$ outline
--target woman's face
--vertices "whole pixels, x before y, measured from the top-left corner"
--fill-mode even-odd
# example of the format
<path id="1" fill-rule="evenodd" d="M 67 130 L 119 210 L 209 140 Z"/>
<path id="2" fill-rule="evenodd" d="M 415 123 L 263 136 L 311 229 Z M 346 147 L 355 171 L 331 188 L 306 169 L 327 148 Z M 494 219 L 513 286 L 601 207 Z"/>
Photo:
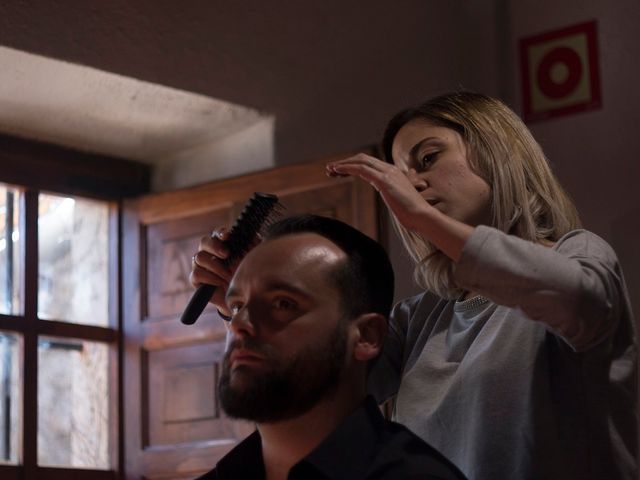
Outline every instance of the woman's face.
<path id="1" fill-rule="evenodd" d="M 459 221 L 474 226 L 481 224 L 491 225 L 491 188 L 488 183 L 472 171 L 467 160 L 467 147 L 462 137 L 455 131 L 445 127 L 437 126 L 423 119 L 417 119 L 409 122 L 400 129 L 395 138 L 392 147 L 392 153 L 394 164 L 408 175 L 425 200 L 443 213 Z"/>

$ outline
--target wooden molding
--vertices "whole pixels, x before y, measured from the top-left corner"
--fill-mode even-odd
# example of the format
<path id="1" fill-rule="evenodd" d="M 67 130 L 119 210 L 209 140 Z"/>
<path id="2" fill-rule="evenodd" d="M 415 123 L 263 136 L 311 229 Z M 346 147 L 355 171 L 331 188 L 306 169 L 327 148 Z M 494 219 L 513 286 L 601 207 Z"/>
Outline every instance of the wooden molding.
<path id="1" fill-rule="evenodd" d="M 30 187 L 34 189 L 64 193 L 100 199 L 115 200 L 149 193 L 151 170 L 149 166 L 133 161 L 73 150 L 63 147 L 36 141 L 23 139 L 0 133 L 0 182 Z"/>

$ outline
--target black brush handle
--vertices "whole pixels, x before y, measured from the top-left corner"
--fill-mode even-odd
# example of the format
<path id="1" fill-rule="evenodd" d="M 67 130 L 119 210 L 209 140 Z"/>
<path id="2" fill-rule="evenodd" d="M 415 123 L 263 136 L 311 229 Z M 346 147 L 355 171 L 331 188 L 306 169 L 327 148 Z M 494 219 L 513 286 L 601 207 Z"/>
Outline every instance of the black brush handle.
<path id="1" fill-rule="evenodd" d="M 227 266 L 239 259 L 250 250 L 257 234 L 282 210 L 282 206 L 278 203 L 278 197 L 272 194 L 256 192 L 245 207 L 233 226 L 225 243 L 229 249 L 229 256 L 222 262 Z M 215 291 L 216 286 L 202 284 L 195 291 L 181 317 L 181 322 L 186 325 L 192 325 L 199 318 Z"/>
<path id="2" fill-rule="evenodd" d="M 215 286 L 207 284 L 200 284 L 192 296 L 181 317 L 181 322 L 186 325 L 190 325 L 194 324 L 204 310 L 216 289 Z"/>

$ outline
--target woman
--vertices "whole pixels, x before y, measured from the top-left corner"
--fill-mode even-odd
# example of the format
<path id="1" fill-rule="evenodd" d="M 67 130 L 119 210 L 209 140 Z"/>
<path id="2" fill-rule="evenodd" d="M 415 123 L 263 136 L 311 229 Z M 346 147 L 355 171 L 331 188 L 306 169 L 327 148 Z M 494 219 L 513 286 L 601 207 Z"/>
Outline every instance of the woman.
<path id="1" fill-rule="evenodd" d="M 551 172 L 542 151 L 520 119 L 500 101 L 478 94 L 453 92 L 397 114 L 388 125 L 382 144 L 386 162 L 363 154 L 326 165 L 329 176 L 357 175 L 375 187 L 387 204 L 403 242 L 416 263 L 416 279 L 427 292 L 397 304 L 390 321 L 390 338 L 371 378 L 371 389 L 380 402 L 395 395 L 394 419 L 406 425 L 454 462 L 471 479 L 630 479 L 636 477 L 636 362 L 632 314 L 620 267 L 611 246 L 592 233 L 581 229 L 575 208 Z"/>

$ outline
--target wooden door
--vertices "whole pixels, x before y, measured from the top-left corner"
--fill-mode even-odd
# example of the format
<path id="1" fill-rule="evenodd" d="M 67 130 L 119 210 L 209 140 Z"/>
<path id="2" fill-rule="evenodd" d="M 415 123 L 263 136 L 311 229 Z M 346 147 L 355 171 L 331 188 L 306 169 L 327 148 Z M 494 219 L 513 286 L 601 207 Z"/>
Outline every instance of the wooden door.
<path id="1" fill-rule="evenodd" d="M 193 326 L 180 324 L 179 317 L 193 290 L 188 281 L 192 256 L 195 252 L 200 238 L 216 226 L 231 225 L 253 193 L 257 191 L 278 194 L 287 214 L 316 213 L 344 220 L 374 238 L 378 238 L 377 208 L 375 192 L 362 181 L 349 178 L 329 179 L 324 172 L 325 161 L 290 166 L 177 191 L 146 196 L 125 204 L 123 219 L 123 241 L 124 391 L 125 478 L 190 479 L 211 469 L 222 456 L 255 428 L 250 423 L 229 420 L 220 409 L 216 394 L 216 385 L 224 350 L 225 326 L 210 305 Z"/>

